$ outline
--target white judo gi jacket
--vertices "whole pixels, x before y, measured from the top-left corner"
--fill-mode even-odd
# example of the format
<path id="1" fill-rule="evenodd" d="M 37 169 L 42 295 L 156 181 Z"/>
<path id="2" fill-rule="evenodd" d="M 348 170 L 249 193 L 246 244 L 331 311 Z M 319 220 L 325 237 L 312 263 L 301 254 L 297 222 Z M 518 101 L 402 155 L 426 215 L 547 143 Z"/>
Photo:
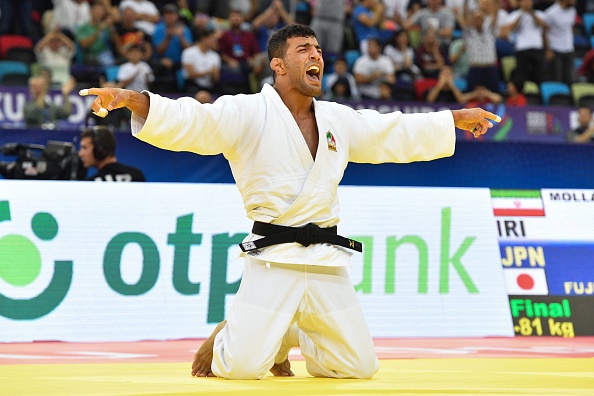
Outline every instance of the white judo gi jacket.
<path id="1" fill-rule="evenodd" d="M 417 114 L 404 114 L 400 112 L 381 114 L 374 110 L 357 110 L 337 103 L 314 100 L 315 115 L 319 132 L 319 142 L 315 162 L 295 120 L 274 88 L 266 84 L 260 93 L 247 95 L 222 96 L 212 104 L 201 104 L 189 96 L 173 100 L 149 92 L 150 110 L 146 120 L 136 114 L 132 116 L 132 132 L 134 136 L 157 147 L 174 151 L 187 151 L 205 155 L 223 154 L 229 162 L 248 217 L 252 220 L 288 226 L 302 226 L 312 222 L 321 227 L 331 227 L 338 224 L 339 203 L 337 189 L 348 162 L 370 163 L 426 161 L 453 155 L 455 144 L 455 128 L 451 111 Z M 305 264 L 331 266 L 349 266 L 352 253 L 348 249 L 328 244 L 313 244 L 305 247 L 297 243 L 288 243 L 268 247 L 249 253 L 264 261 L 291 264 Z M 259 239 L 257 235 L 249 234 L 245 241 Z"/>

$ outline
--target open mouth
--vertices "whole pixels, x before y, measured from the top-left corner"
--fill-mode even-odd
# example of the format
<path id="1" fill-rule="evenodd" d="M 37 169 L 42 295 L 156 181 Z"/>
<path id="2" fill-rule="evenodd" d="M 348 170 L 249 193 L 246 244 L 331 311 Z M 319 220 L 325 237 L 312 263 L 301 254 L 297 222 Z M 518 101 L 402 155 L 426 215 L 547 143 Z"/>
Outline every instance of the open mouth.
<path id="1" fill-rule="evenodd" d="M 311 65 L 306 71 L 306 75 L 307 75 L 309 80 L 320 82 L 320 69 L 319 67 L 315 65 Z"/>

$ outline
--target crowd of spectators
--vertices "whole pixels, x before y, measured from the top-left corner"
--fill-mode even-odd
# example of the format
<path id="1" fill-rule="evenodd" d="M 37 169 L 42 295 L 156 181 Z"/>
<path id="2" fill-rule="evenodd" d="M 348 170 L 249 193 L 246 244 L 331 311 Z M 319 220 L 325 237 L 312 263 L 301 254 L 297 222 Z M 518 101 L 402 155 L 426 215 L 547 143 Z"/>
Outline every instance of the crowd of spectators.
<path id="1" fill-rule="evenodd" d="M 539 84 L 546 81 L 557 81 L 569 86 L 577 81 L 594 82 L 594 49 L 589 50 L 591 32 L 585 32 L 581 17 L 586 12 L 594 11 L 594 1 L 587 0 L 154 0 L 1 0 L 0 34 L 22 34 L 33 38 L 37 64 L 50 73 L 50 84 L 69 85 L 72 76 L 82 85 L 108 85 L 175 93 L 211 95 L 257 92 L 264 83 L 272 81 L 266 50 L 267 39 L 273 32 L 290 23 L 308 23 L 316 30 L 327 64 L 323 79 L 327 99 L 349 99 L 453 101 L 466 104 L 477 99 L 520 106 L 529 102 L 523 94 L 524 84 L 529 81 Z M 515 68 L 506 72 L 502 58 L 515 58 Z M 576 34 L 588 38 L 587 44 L 577 43 Z"/>

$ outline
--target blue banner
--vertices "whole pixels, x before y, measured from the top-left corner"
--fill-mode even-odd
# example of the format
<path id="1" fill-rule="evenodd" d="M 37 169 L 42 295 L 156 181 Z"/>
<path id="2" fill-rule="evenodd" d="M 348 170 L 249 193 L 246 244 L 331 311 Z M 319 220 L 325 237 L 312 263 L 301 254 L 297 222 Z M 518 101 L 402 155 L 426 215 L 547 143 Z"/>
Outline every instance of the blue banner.
<path id="1" fill-rule="evenodd" d="M 502 121 L 494 126 L 490 132 L 482 137 L 481 140 L 496 141 L 539 142 L 563 142 L 571 124 L 571 114 L 574 109 L 570 107 L 556 106 L 546 107 L 542 106 L 508 107 L 502 104 L 493 106 L 489 104 L 483 108 L 495 113 L 501 117 Z M 28 88 L 20 87 L 0 87 L 0 129 L 17 129 L 25 127 L 23 120 L 23 106 L 29 98 Z M 361 101 L 341 102 L 356 109 L 369 108 L 384 113 L 398 111 L 405 113 L 432 112 L 447 109 L 459 109 L 463 105 L 451 103 L 399 102 L 391 101 Z M 59 121 L 49 128 L 59 130 L 79 130 L 84 124 L 94 97 L 81 97 L 76 93 L 71 93 L 68 98 L 73 107 L 73 114 L 66 120 Z M 64 99 L 60 91 L 54 90 L 49 93 L 49 100 L 58 105 L 63 105 Z M 458 130 L 458 139 L 474 140 L 471 134 Z"/>

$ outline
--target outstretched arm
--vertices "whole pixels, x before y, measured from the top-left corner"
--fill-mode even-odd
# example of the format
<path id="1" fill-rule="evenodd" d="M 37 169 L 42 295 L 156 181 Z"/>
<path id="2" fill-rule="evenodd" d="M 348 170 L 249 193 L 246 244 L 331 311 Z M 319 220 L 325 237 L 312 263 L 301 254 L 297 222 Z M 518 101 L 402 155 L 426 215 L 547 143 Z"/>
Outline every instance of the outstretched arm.
<path id="1" fill-rule="evenodd" d="M 150 101 L 149 97 L 141 93 L 132 90 L 116 88 L 92 88 L 80 90 L 79 94 L 82 96 L 93 95 L 97 95 L 91 106 L 92 110 L 100 117 L 105 117 L 109 111 L 119 108 L 125 107 L 145 119 L 148 117 L 150 106 Z"/>
<path id="2" fill-rule="evenodd" d="M 480 108 L 471 108 L 469 109 L 451 110 L 454 120 L 454 125 L 460 129 L 469 131 L 477 138 L 486 133 L 493 125 L 489 120 L 497 122 L 501 121 L 500 117 L 490 112 Z"/>

